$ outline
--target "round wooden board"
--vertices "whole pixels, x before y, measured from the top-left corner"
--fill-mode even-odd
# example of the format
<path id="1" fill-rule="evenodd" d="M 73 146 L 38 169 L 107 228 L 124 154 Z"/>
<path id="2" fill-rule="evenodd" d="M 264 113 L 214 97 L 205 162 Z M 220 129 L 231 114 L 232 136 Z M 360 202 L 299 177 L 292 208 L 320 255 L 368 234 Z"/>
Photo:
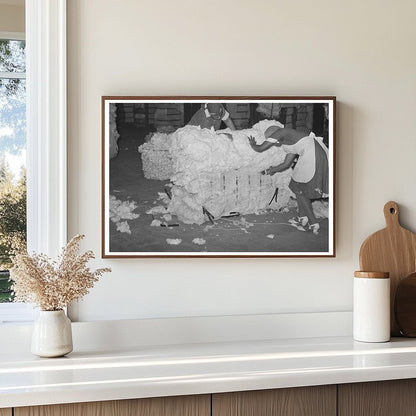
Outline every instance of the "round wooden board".
<path id="1" fill-rule="evenodd" d="M 405 278 L 401 280 L 397 287 L 394 306 L 395 318 L 397 324 L 402 334 L 408 337 L 416 337 L 416 272 L 409 275 Z"/>
<path id="2" fill-rule="evenodd" d="M 384 214 L 386 222 L 386 228 L 376 232 L 367 238 L 363 243 L 360 250 L 360 269 L 364 271 L 380 271 L 389 272 L 390 276 L 391 290 L 391 335 L 396 336 L 400 335 L 400 331 L 395 321 L 394 314 L 394 301 L 397 287 L 402 279 L 415 271 L 416 257 L 416 234 L 415 234 L 401 226 L 399 220 L 399 207 L 397 203 L 393 201 L 388 201 L 384 207 Z"/>

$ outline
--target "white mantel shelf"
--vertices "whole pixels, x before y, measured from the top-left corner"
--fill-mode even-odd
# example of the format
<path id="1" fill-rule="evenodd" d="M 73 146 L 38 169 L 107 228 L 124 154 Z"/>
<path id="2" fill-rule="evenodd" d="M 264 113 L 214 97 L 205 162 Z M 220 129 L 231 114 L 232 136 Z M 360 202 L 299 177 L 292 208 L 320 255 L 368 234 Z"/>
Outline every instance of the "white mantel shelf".
<path id="1" fill-rule="evenodd" d="M 76 351 L 64 358 L 52 359 L 43 359 L 32 356 L 29 352 L 0 352 L 0 407 L 15 407 L 33 405 L 183 395 L 265 389 L 411 378 L 416 378 L 416 339 L 394 338 L 389 343 L 369 344 L 355 342 L 349 337 L 320 338 L 219 342 L 155 346 L 146 345 L 135 348 L 112 350 Z"/>

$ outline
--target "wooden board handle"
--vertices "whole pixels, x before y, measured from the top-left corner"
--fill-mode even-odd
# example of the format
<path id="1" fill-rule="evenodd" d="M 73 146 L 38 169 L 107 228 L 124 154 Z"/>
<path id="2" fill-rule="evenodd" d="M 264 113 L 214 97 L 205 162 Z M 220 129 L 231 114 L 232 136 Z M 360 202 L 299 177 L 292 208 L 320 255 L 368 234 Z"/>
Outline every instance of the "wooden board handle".
<path id="1" fill-rule="evenodd" d="M 398 204 L 394 201 L 390 201 L 385 204 L 384 209 L 384 214 L 387 228 L 388 227 L 398 227 L 400 226 L 399 217 L 399 208 Z"/>

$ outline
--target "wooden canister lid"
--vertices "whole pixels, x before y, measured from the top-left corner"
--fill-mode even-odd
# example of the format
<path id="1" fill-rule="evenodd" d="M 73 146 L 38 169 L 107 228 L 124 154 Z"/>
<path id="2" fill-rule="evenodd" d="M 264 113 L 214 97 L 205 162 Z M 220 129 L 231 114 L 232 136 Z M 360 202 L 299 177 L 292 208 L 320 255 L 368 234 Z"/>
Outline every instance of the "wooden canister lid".
<path id="1" fill-rule="evenodd" d="M 384 279 L 389 278 L 389 272 L 371 271 L 355 271 L 354 273 L 354 277 L 361 278 L 382 278 Z"/>

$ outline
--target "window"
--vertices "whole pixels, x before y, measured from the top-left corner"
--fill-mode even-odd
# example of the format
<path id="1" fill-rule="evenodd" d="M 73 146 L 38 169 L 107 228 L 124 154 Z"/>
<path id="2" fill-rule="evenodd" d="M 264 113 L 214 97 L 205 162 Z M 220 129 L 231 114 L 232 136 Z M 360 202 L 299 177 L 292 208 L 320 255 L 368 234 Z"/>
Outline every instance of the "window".
<path id="1" fill-rule="evenodd" d="M 6 322 L 27 321 L 34 315 L 30 305 L 18 304 L 11 305 L 12 297 L 8 269 L 10 265 L 10 253 L 12 246 L 18 243 L 26 245 L 26 48 L 23 34 L 13 33 L 0 34 L 0 323 Z"/>
<path id="2" fill-rule="evenodd" d="M 1 303 L 12 301 L 8 269 L 11 265 L 10 256 L 13 246 L 26 244 L 26 70 L 25 41 L 18 39 L 0 39 L 0 299 Z"/>
<path id="3" fill-rule="evenodd" d="M 27 83 L 26 87 L 27 161 L 27 242 L 28 250 L 41 252 L 55 257 L 66 241 L 66 0 L 25 0 Z M 31 305 L 12 303 L 0 303 L 0 324 L 4 322 L 30 321 L 34 314 Z M 0 31 L 0 39 L 11 39 L 10 35 L 5 37 Z"/>

